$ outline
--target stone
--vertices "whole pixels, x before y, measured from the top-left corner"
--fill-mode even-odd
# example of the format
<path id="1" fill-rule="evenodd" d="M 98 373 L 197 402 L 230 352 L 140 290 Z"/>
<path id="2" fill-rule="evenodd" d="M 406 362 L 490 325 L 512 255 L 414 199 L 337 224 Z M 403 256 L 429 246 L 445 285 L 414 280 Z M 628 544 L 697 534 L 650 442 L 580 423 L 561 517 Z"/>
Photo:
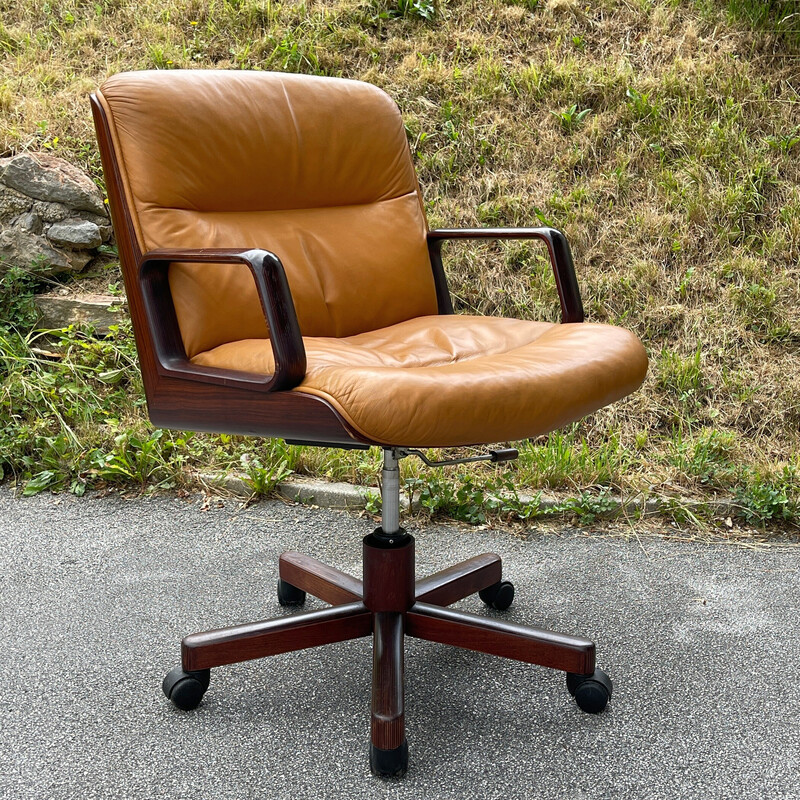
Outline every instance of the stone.
<path id="1" fill-rule="evenodd" d="M 99 227 L 93 222 L 76 218 L 69 218 L 63 221 L 52 224 L 45 231 L 46 236 L 52 243 L 76 249 L 91 249 L 100 246 L 103 240 Z"/>
<path id="2" fill-rule="evenodd" d="M 111 238 L 113 231 L 110 219 L 106 216 L 100 216 L 91 212 L 81 211 L 76 211 L 74 214 L 75 217 L 86 220 L 93 223 L 98 226 L 103 242 L 107 242 Z"/>
<path id="3" fill-rule="evenodd" d="M 72 210 L 61 204 L 41 201 L 35 201 L 30 209 L 41 218 L 43 223 L 61 222 L 70 217 L 86 220 L 98 226 L 104 243 L 108 241 L 113 233 L 111 223 L 108 217 L 99 215 L 92 212 L 79 210 Z M 0 211 L 0 219 L 3 215 Z"/>
<path id="4" fill-rule="evenodd" d="M 77 214 L 79 212 L 73 212 L 63 204 L 40 201 L 35 201 L 32 206 L 32 211 L 38 215 L 44 223 L 52 223 L 61 221 L 69 217 L 71 213 Z"/>
<path id="5" fill-rule="evenodd" d="M 13 218 L 31 209 L 32 205 L 32 200 L 16 191 L 7 187 L 0 183 L 0 220 L 8 218 Z"/>
<path id="6" fill-rule="evenodd" d="M 41 153 L 33 154 L 25 152 L 0 160 L 0 181 L 7 186 L 29 197 L 43 201 L 59 203 L 75 210 L 83 210 L 105 215 L 105 208 L 102 195 L 91 179 L 76 167 L 63 160 L 49 154 Z"/>
<path id="7" fill-rule="evenodd" d="M 45 330 L 60 329 L 73 324 L 88 324 L 94 327 L 96 334 L 105 335 L 109 333 L 111 325 L 118 325 L 123 317 L 125 299 L 109 295 L 87 294 L 71 296 L 64 296 L 57 294 L 37 295 L 34 299 L 40 317 L 37 327 Z"/>
<path id="8" fill-rule="evenodd" d="M 55 249 L 44 236 L 32 234 L 19 227 L 13 226 L 0 230 L 0 274 L 4 271 L 4 267 L 9 265 L 32 270 L 43 275 L 49 275 L 67 271 L 80 271 L 93 257 L 88 251 Z"/>
<path id="9" fill-rule="evenodd" d="M 31 211 L 29 211 L 19 216 L 15 223 L 16 227 L 25 232 L 35 234 L 41 234 L 42 230 L 42 221 L 40 217 Z"/>
<path id="10" fill-rule="evenodd" d="M 96 254 L 96 249 L 112 237 L 112 229 L 101 193 L 90 178 L 72 165 L 49 154 L 22 153 L 8 158 L 0 158 L 0 275 L 11 265 L 47 275 L 68 271 L 80 271 Z"/>

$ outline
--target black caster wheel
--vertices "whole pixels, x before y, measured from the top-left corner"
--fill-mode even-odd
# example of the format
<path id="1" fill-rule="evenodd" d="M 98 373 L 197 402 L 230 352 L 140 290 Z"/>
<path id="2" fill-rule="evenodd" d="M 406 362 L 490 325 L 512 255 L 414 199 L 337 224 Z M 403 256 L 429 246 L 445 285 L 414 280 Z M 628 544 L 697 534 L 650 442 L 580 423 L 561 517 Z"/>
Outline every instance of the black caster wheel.
<path id="1" fill-rule="evenodd" d="M 575 700 L 579 708 L 585 712 L 594 714 L 602 712 L 612 697 L 612 682 L 608 675 L 601 669 L 596 669 L 592 675 L 582 675 L 574 673 L 567 673 L 566 678 L 568 690 Z"/>
<path id="2" fill-rule="evenodd" d="M 507 581 L 500 581 L 478 592 L 482 601 L 492 608 L 501 611 L 508 609 L 513 601 L 515 592 L 513 584 Z"/>
<path id="3" fill-rule="evenodd" d="M 377 748 L 371 744 L 370 747 L 370 767 L 372 772 L 375 776 L 384 778 L 401 777 L 406 773 L 408 766 L 408 745 L 405 739 L 401 746 L 390 750 L 385 750 Z"/>
<path id="4" fill-rule="evenodd" d="M 209 685 L 210 679 L 210 669 L 185 672 L 181 666 L 177 666 L 167 673 L 162 683 L 162 689 L 166 697 L 177 707 L 183 710 L 190 710 L 196 708 L 200 703 Z"/>
<path id="5" fill-rule="evenodd" d="M 277 585 L 277 593 L 278 601 L 281 606 L 296 606 L 303 605 L 306 599 L 306 592 L 279 578 Z"/>

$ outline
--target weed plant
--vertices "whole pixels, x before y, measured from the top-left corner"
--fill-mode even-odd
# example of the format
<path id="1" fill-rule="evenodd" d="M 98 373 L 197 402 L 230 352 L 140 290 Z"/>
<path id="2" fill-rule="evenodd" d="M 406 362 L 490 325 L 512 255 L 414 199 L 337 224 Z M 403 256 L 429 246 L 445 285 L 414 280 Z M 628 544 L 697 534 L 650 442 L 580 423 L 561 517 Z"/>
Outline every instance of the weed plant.
<path id="1" fill-rule="evenodd" d="M 800 57 L 800 16 L 794 0 L 288 0 L 141 0 L 0 0 L 0 151 L 48 150 L 81 165 L 103 184 L 86 95 L 108 75 L 125 69 L 267 69 L 361 78 L 384 87 L 400 105 L 432 226 L 556 225 L 570 236 L 589 320 L 631 327 L 647 344 L 652 365 L 645 387 L 629 399 L 566 429 L 522 446 L 522 457 L 506 474 L 484 468 L 438 479 L 404 463 L 409 480 L 428 480 L 428 510 L 480 521 L 479 502 L 509 504 L 504 474 L 520 493 L 554 489 L 573 494 L 585 509 L 606 490 L 710 497 L 733 494 L 749 524 L 797 521 L 800 433 L 800 118 L 795 76 Z M 121 482 L 152 485 L 181 484 L 195 467 L 245 467 L 255 490 L 264 491 L 288 470 L 375 484 L 380 454 L 328 451 L 225 437 L 152 431 L 147 425 L 130 332 L 124 321 L 104 340 L 76 328 L 45 335 L 31 332 L 30 280 L 20 271 L 5 274 L 0 300 L 0 463 L 31 490 Z M 554 285 L 543 251 L 530 242 L 449 244 L 444 257 L 458 311 L 557 320 Z"/>

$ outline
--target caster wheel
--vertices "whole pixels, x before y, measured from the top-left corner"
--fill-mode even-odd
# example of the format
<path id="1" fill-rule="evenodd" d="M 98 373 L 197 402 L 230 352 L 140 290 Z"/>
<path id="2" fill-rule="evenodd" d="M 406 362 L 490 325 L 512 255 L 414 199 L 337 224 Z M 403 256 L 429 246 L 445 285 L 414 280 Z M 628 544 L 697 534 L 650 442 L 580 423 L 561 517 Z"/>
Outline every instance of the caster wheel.
<path id="1" fill-rule="evenodd" d="M 200 703 L 209 685 L 210 679 L 210 669 L 186 672 L 181 666 L 177 666 L 167 673 L 162 683 L 162 689 L 166 697 L 177 707 L 183 710 L 190 710 L 196 708 Z"/>
<path id="2" fill-rule="evenodd" d="M 306 592 L 280 579 L 277 584 L 277 593 L 278 601 L 281 606 L 296 606 L 303 605 L 306 599 Z"/>
<path id="3" fill-rule="evenodd" d="M 399 777 L 403 776 L 406 772 L 408 767 L 408 746 L 407 741 L 404 741 L 401 746 L 390 750 L 385 750 L 377 748 L 371 744 L 370 747 L 370 766 L 372 773 L 378 777 L 386 778 Z"/>
<path id="4" fill-rule="evenodd" d="M 482 601 L 492 608 L 501 611 L 508 609 L 513 601 L 515 592 L 513 584 L 507 581 L 500 581 L 478 592 Z"/>
<path id="5" fill-rule="evenodd" d="M 573 673 L 567 673 L 566 678 L 568 690 L 581 710 L 588 713 L 599 713 L 604 710 L 611 698 L 612 692 L 612 683 L 608 675 L 602 669 L 596 669 L 592 675 L 581 675 Z"/>

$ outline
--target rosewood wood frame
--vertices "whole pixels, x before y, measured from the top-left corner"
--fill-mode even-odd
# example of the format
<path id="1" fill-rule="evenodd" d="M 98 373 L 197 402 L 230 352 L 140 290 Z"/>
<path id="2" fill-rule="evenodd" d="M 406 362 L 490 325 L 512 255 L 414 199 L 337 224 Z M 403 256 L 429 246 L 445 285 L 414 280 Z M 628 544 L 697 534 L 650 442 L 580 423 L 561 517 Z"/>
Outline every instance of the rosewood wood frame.
<path id="1" fill-rule="evenodd" d="M 560 634 L 446 608 L 459 600 L 501 581 L 502 559 L 494 553 L 484 553 L 414 582 L 414 538 L 406 535 L 400 547 L 387 548 L 379 542 L 380 529 L 363 540 L 364 581 L 296 552 L 284 552 L 279 559 L 280 579 L 332 605 L 326 609 L 186 636 L 182 644 L 182 667 L 189 672 L 335 642 L 374 635 L 371 732 L 372 746 L 383 751 L 396 750 L 405 744 L 403 672 L 405 635 L 583 675 L 595 672 L 595 645 L 585 638 Z"/>
<path id="2" fill-rule="evenodd" d="M 549 254 L 561 306 L 563 323 L 578 323 L 584 321 L 584 312 L 570 248 L 567 240 L 563 233 L 553 228 L 492 228 L 470 229 L 442 229 L 430 231 L 428 235 L 428 246 L 435 278 L 440 313 L 453 313 L 452 304 L 447 286 L 441 259 L 441 247 L 445 241 L 455 239 L 503 240 L 512 239 L 537 239 L 545 242 Z"/>
<path id="3" fill-rule="evenodd" d="M 315 396 L 289 391 L 302 381 L 306 367 L 304 346 L 285 272 L 278 256 L 265 250 L 156 250 L 143 254 L 124 187 L 123 168 L 116 150 L 113 129 L 99 94 L 90 98 L 151 421 L 161 427 L 273 437 L 342 447 L 382 445 L 355 432 L 330 404 Z M 331 604 L 331 608 L 186 636 L 182 644 L 182 669 L 193 671 L 370 635 L 374 638 L 372 744 L 382 752 L 404 746 L 403 641 L 407 635 L 585 675 L 594 671 L 595 649 L 591 641 L 446 609 L 449 604 L 501 581 L 501 558 L 489 552 L 414 582 L 414 542 L 410 536 L 402 547 L 384 548 L 374 534 L 364 540 L 364 581 L 296 553 L 283 553 L 279 563 L 280 579 Z M 271 336 L 276 368 L 272 377 L 192 365 L 183 347 L 167 278 L 170 262 L 240 263 L 251 270 Z M 431 230 L 427 236 L 439 313 L 452 314 L 453 308 L 441 259 L 442 242 L 452 239 L 541 239 L 547 246 L 556 280 L 564 323 L 583 321 L 583 310 L 569 247 L 562 233 L 549 228 Z"/>

